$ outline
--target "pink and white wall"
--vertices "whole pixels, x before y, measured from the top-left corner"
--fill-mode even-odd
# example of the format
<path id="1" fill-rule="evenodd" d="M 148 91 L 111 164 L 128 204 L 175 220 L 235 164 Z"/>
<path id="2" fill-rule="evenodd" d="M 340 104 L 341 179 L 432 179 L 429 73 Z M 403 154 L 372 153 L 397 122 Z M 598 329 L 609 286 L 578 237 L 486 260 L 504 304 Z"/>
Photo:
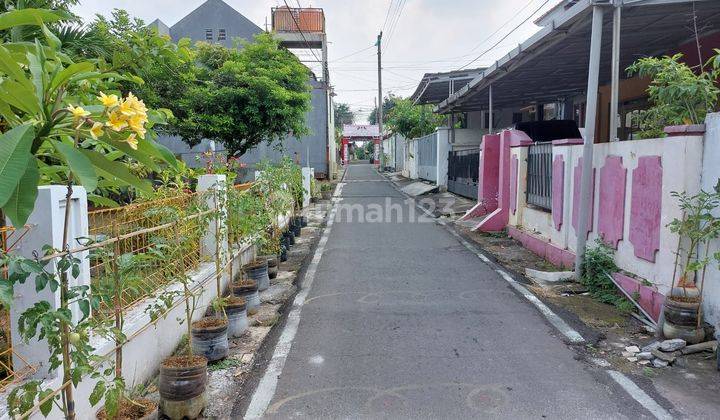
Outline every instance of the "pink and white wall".
<path id="1" fill-rule="evenodd" d="M 716 184 L 720 173 L 720 115 L 709 115 L 706 134 L 685 133 L 665 138 L 595 144 L 593 160 L 593 203 L 586 234 L 589 247 L 599 238 L 615 249 L 616 264 L 627 274 L 616 273 L 615 277 L 629 293 L 637 292 L 644 308 L 657 319 L 665 296 L 671 287 L 678 237 L 666 227 L 673 219 L 682 217 L 682 213 L 671 193 L 677 191 L 698 192 L 701 186 L 707 190 Z M 548 211 L 526 204 L 528 146 L 532 141 L 523 132 L 507 130 L 498 135 L 486 135 L 483 140 L 479 185 L 480 204 L 474 211 L 473 217 L 484 216 L 477 229 L 487 231 L 496 231 L 507 228 L 510 235 L 522 242 L 524 246 L 558 266 L 572 267 L 574 262 L 579 206 L 579 182 L 582 169 L 582 139 L 555 140 L 552 149 L 552 210 Z M 720 283 L 720 273 L 715 266 L 707 278 L 705 318 L 715 323 L 720 322 Z"/>

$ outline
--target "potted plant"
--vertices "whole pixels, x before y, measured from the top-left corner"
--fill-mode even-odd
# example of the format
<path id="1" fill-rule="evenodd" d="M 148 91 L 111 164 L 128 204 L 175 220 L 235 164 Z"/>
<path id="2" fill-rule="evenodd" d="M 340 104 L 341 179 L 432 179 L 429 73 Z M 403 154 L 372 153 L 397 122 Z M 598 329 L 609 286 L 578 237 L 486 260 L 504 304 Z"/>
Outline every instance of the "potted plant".
<path id="1" fill-rule="evenodd" d="M 673 220 L 668 226 L 671 231 L 679 236 L 671 289 L 665 299 L 663 307 L 664 322 L 662 326 L 663 334 L 668 338 L 681 338 L 690 343 L 698 343 L 704 339 L 705 333 L 701 325 L 702 319 L 701 308 L 706 269 L 711 260 L 708 243 L 720 235 L 720 219 L 713 214 L 720 203 L 720 194 L 717 188 L 714 192 L 701 191 L 693 195 L 683 192 L 673 192 L 672 196 L 676 198 L 683 213 L 682 218 Z M 712 258 L 718 260 L 720 255 L 716 254 Z"/>
<path id="2" fill-rule="evenodd" d="M 249 263 L 244 269 L 247 274 L 248 278 L 256 282 L 258 286 L 258 290 L 261 291 L 268 289 L 270 284 L 268 272 L 268 261 L 265 259 L 256 259 Z"/>
<path id="3" fill-rule="evenodd" d="M 173 420 L 186 418 L 193 419 L 198 417 L 206 405 L 207 366 L 208 360 L 205 356 L 194 354 L 194 330 L 192 320 L 197 307 L 198 292 L 193 291 L 190 287 L 190 279 L 186 274 L 184 258 L 179 257 L 180 270 L 177 274 L 177 280 L 182 286 L 182 290 L 170 290 L 163 292 L 153 305 L 147 309 L 152 320 L 161 314 L 165 316 L 168 308 L 172 306 L 176 296 L 180 296 L 184 304 L 184 319 L 178 320 L 186 325 L 188 342 L 183 354 L 168 357 L 161 363 L 158 386 L 160 397 L 160 411 L 166 416 Z M 176 223 L 173 227 L 176 248 L 180 249 L 182 240 Z"/>
<path id="4" fill-rule="evenodd" d="M 280 235 L 279 230 L 273 227 L 271 233 L 269 233 L 267 239 L 261 248 L 259 258 L 265 259 L 267 262 L 269 279 L 277 278 L 279 262 L 281 251 Z"/>
<path id="5" fill-rule="evenodd" d="M 639 59 L 627 69 L 630 75 L 652 78 L 647 91 L 652 107 L 640 114 L 640 125 L 643 129 L 640 133 L 640 138 L 653 138 L 671 136 L 701 134 L 705 132 L 704 122 L 707 114 L 716 108 L 720 91 L 716 83 L 720 75 L 720 50 L 715 49 L 716 54 L 696 72 L 681 60 L 682 54 L 660 57 L 647 57 Z"/>
<path id="6" fill-rule="evenodd" d="M 246 302 L 247 314 L 252 315 L 256 313 L 260 305 L 257 282 L 253 280 L 241 278 L 239 281 L 232 284 L 232 292 L 234 296 L 243 298 Z"/>
<path id="7" fill-rule="evenodd" d="M 128 395 L 123 374 L 123 346 L 127 340 L 124 332 L 124 297 L 133 284 L 138 282 L 143 267 L 147 267 L 157 254 L 151 250 L 145 253 L 130 253 L 120 254 L 120 242 L 114 241 L 112 251 L 101 248 L 95 249 L 94 257 L 103 262 L 103 266 L 108 276 L 101 278 L 93 292 L 100 300 L 102 307 L 112 308 L 112 318 L 105 318 L 100 314 L 94 317 L 94 331 L 110 338 L 114 343 L 114 368 L 110 366 L 102 372 L 97 371 L 91 376 L 99 380 L 90 396 L 90 403 L 95 406 L 104 397 L 105 404 L 97 413 L 97 419 L 157 419 L 158 406 L 155 402 L 146 398 L 133 398 Z M 116 224 L 113 230 L 117 239 L 119 232 Z M 104 379 L 113 375 L 111 382 Z"/>
<path id="8" fill-rule="evenodd" d="M 322 199 L 325 200 L 329 200 L 331 197 L 333 188 L 331 184 L 326 182 L 327 183 L 322 183 L 321 187 L 321 191 Z"/>
<path id="9" fill-rule="evenodd" d="M 223 298 L 222 309 L 223 312 L 228 321 L 227 334 L 228 338 L 238 338 L 245 332 L 248 327 L 247 310 L 247 303 L 244 298 L 232 295 Z M 216 308 L 216 313 L 220 312 Z"/>

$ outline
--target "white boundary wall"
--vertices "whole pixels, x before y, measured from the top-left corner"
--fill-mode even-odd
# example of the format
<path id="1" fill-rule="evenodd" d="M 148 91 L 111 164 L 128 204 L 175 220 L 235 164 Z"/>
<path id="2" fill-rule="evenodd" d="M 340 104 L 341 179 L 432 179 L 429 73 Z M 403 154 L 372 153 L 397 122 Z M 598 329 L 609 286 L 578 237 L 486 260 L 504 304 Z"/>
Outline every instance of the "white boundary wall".
<path id="1" fill-rule="evenodd" d="M 153 324 L 144 309 L 156 299 L 150 297 L 140 302 L 125 312 L 124 331 L 128 339 L 123 352 L 123 373 L 128 389 L 148 381 L 156 376 L 161 362 L 165 358 L 172 355 L 186 331 L 186 325 L 180 325 L 178 319 L 184 318 L 184 305 L 180 296 L 176 300 L 177 306 Z M 19 249 L 25 254 L 46 243 L 59 244 L 55 229 L 47 230 L 47 226 L 57 226 L 55 216 L 63 214 L 65 186 L 41 187 L 36 209 L 29 220 L 40 228 L 34 237 L 27 235 Z M 197 269 L 189 273 L 192 289 L 201 290 L 193 320 L 201 319 L 216 296 L 214 248 L 208 256 L 210 261 L 201 263 Z M 72 215 L 71 238 L 87 237 L 87 207 L 86 194 L 82 187 L 74 187 Z M 75 390 L 76 414 L 77 419 L 92 419 L 103 403 L 91 408 L 88 400 L 96 381 L 85 377 Z M 231 250 L 232 273 L 238 273 L 242 265 L 249 263 L 256 257 L 255 246 L 245 245 Z M 32 278 L 24 283 L 31 286 L 33 294 L 24 293 L 20 287 L 16 288 L 17 310 L 31 306 L 37 299 Z M 89 343 L 96 349 L 95 355 L 113 354 L 114 342 L 95 335 Z M 17 343 L 15 348 L 25 356 L 29 354 L 41 361 L 48 352 L 44 343 L 35 343 L 30 346 L 39 351 L 35 353 L 23 353 L 28 350 Z M 206 189 L 225 182 L 221 175 L 206 175 L 199 185 L 199 189 Z M 60 376 L 45 379 L 42 386 L 47 389 L 58 389 L 61 385 L 61 367 L 54 372 Z M 0 394 L 0 418 L 8 419 L 6 399 L 11 388 Z M 89 264 L 87 270 L 83 269 L 76 282 L 90 283 Z M 230 280 L 226 270 L 221 277 L 222 289 L 226 289 Z M 290 216 L 279 217 L 280 227 L 288 226 Z M 47 418 L 62 418 L 62 414 L 56 407 Z M 169 285 L 165 290 L 182 290 L 182 284 Z M 31 419 L 44 419 L 38 411 Z M 25 301 L 28 295 L 33 302 Z M 221 218 L 220 223 L 225 223 L 225 219 Z M 39 236 L 50 235 L 46 239 Z M 115 360 L 112 355 L 107 360 Z"/>

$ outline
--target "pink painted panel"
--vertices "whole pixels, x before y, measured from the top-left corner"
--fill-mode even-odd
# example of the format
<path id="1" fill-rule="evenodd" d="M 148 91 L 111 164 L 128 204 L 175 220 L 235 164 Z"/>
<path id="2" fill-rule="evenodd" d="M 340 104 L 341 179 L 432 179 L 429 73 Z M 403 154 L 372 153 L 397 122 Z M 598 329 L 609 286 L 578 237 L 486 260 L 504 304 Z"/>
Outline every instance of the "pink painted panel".
<path id="1" fill-rule="evenodd" d="M 574 169 L 573 207 L 572 212 L 572 225 L 575 230 L 577 236 L 578 222 L 578 216 L 580 209 L 581 188 L 580 188 L 583 166 L 583 159 L 580 158 L 577 165 Z M 591 197 L 590 210 L 588 214 L 587 230 L 586 235 L 593 230 L 594 203 L 595 191 L 595 171 L 593 168 L 591 179 Z"/>
<path id="2" fill-rule="evenodd" d="M 552 172 L 552 209 L 551 209 L 553 221 L 556 230 L 560 231 L 563 222 L 564 200 L 564 159 L 563 155 L 558 155 L 554 157 Z"/>
<path id="3" fill-rule="evenodd" d="M 516 212 L 517 208 L 517 204 L 518 174 L 518 160 L 516 155 L 513 155 L 511 162 L 510 185 L 510 210 L 514 216 Z"/>
<path id="4" fill-rule="evenodd" d="M 499 167 L 498 204 L 497 208 L 478 224 L 473 230 L 479 230 L 485 232 L 497 232 L 506 228 L 508 223 L 509 214 L 511 161 L 510 156 L 510 143 L 514 133 L 510 130 L 504 130 L 500 136 L 499 159 Z"/>
<path id="5" fill-rule="evenodd" d="M 650 314 L 653 319 L 657 321 L 661 313 L 665 296 L 658 292 L 655 286 L 644 285 L 638 280 L 622 273 L 618 272 L 613 274 L 613 277 L 623 290 L 632 296 L 636 297 L 638 302 L 643 309 Z"/>
<path id="6" fill-rule="evenodd" d="M 627 169 L 623 167 L 622 157 L 618 156 L 608 155 L 600 172 L 599 201 L 598 228 L 598 232 L 605 243 L 616 249 L 619 241 L 623 239 L 623 233 L 625 209 L 625 199 L 626 179 Z"/>
<path id="7" fill-rule="evenodd" d="M 655 256 L 660 244 L 661 211 L 662 199 L 662 171 L 661 156 L 643 156 L 638 159 L 638 167 L 632 171 L 632 188 L 630 218 L 630 227 L 629 238 L 634 247 L 634 253 L 636 257 L 655 263 Z"/>

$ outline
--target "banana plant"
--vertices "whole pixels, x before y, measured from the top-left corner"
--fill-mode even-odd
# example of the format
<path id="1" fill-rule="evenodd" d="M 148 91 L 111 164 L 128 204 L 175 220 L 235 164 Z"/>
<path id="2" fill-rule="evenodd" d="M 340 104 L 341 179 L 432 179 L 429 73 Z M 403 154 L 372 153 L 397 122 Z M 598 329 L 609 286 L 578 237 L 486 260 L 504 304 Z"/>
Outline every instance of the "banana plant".
<path id="1" fill-rule="evenodd" d="M 58 21 L 63 17 L 48 10 L 34 9 L 21 9 L 0 14 L 0 30 L 11 30 L 17 26 L 37 25 L 45 36 L 32 42 L 5 42 L 0 45 L 0 172 L 0 206 L 15 226 L 23 226 L 33 209 L 37 194 L 37 186 L 58 176 L 71 177 L 90 193 L 96 190 L 100 181 L 107 186 L 129 186 L 141 192 L 151 193 L 153 186 L 146 180 L 141 180 L 130 171 L 124 162 L 134 161 L 156 172 L 163 162 L 174 167 L 177 163 L 171 152 L 153 140 L 156 136 L 152 129 L 155 124 L 166 122 L 169 110 L 147 110 L 141 100 L 129 95 L 125 98 L 112 88 L 121 80 L 137 80 L 137 76 L 99 71 L 97 59 L 74 62 L 63 53 L 60 41 L 47 27 L 45 23 Z"/>

